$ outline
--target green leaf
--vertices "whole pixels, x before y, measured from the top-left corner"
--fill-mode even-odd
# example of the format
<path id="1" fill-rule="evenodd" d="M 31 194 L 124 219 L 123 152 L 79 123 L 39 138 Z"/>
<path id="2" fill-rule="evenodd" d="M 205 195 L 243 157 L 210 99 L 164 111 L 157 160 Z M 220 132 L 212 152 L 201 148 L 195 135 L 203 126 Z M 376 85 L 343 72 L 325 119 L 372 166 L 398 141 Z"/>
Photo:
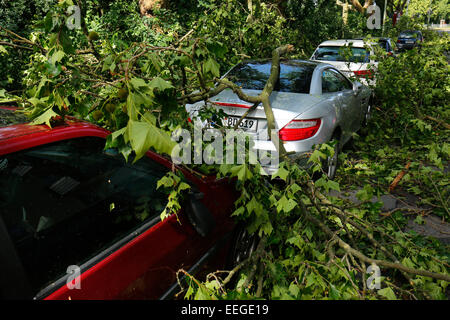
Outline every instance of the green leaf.
<path id="1" fill-rule="evenodd" d="M 317 164 L 321 163 L 321 159 L 325 159 L 326 157 L 326 155 L 320 151 L 319 150 L 315 150 L 311 155 L 308 160 L 308 162 L 310 162 L 317 163 Z"/>
<path id="2" fill-rule="evenodd" d="M 135 162 L 141 158 L 149 149 L 151 147 L 155 148 L 156 151 L 170 155 L 175 143 L 170 137 L 168 133 L 146 122 L 136 121 L 130 120 L 127 127 L 128 129 L 128 133 L 131 145 L 136 154 Z"/>
<path id="3" fill-rule="evenodd" d="M 244 214 L 245 210 L 245 207 L 240 207 L 234 211 L 231 216 L 238 216 Z"/>
<path id="4" fill-rule="evenodd" d="M 341 294 L 339 290 L 333 285 L 331 283 L 330 288 L 329 297 L 334 300 L 339 300 L 341 298 Z"/>
<path id="5" fill-rule="evenodd" d="M 191 188 L 190 185 L 184 182 L 180 183 L 180 184 L 178 188 L 178 192 L 182 191 L 183 190 L 189 189 Z"/>
<path id="6" fill-rule="evenodd" d="M 389 287 L 386 288 L 378 290 L 378 294 L 388 299 L 389 300 L 397 300 L 397 298 L 395 294 L 391 288 Z"/>
<path id="7" fill-rule="evenodd" d="M 49 108 L 48 110 L 33 120 L 30 124 L 30 125 L 45 124 L 51 127 L 50 120 L 54 117 L 60 116 L 51 109 L 53 108 Z"/>
<path id="8" fill-rule="evenodd" d="M 251 172 L 248 168 L 246 164 L 244 164 L 237 166 L 233 166 L 230 170 L 232 178 L 233 176 L 237 176 L 239 180 L 244 181 L 249 179 L 252 178 L 253 174 Z"/>
<path id="9" fill-rule="evenodd" d="M 102 68 L 102 72 L 109 70 L 114 59 L 113 55 L 110 55 L 108 56 L 104 59 Z"/>
<path id="10" fill-rule="evenodd" d="M 298 285 L 293 282 L 292 282 L 289 287 L 289 293 L 295 298 L 297 297 L 300 291 L 300 289 Z"/>
<path id="11" fill-rule="evenodd" d="M 297 204 L 295 200 L 291 199 L 289 199 L 285 196 L 283 194 L 283 197 L 279 200 L 277 204 L 277 208 L 278 212 L 284 211 L 286 213 L 290 212 L 291 210 L 295 208 Z"/>
<path id="12" fill-rule="evenodd" d="M 272 179 L 278 177 L 284 181 L 286 181 L 288 174 L 289 176 L 289 171 L 284 168 L 285 167 L 280 167 L 274 174 L 273 172 Z"/>
<path id="13" fill-rule="evenodd" d="M 3 54 L 8 54 L 8 52 L 5 48 L 4 46 L 0 45 L 0 55 Z"/>
<path id="14" fill-rule="evenodd" d="M 59 50 L 60 51 L 57 51 L 51 56 L 50 61 L 53 65 L 54 64 L 61 61 L 65 55 L 65 53 L 63 51 Z"/>
<path id="15" fill-rule="evenodd" d="M 149 84 L 150 87 L 154 89 L 156 89 L 160 91 L 164 91 L 165 90 L 174 88 L 172 84 L 169 82 L 159 77 L 155 77 Z"/>
<path id="16" fill-rule="evenodd" d="M 139 78 L 132 78 L 130 81 L 131 85 L 137 90 L 141 87 L 148 87 L 148 84 L 143 79 Z"/>
<path id="17" fill-rule="evenodd" d="M 218 77 L 220 77 L 220 66 L 214 59 L 210 58 L 205 62 L 204 67 L 205 72 L 210 72 L 213 76 Z"/>
<path id="18" fill-rule="evenodd" d="M 159 181 L 158 179 L 157 185 L 157 189 L 158 189 L 162 186 L 167 187 L 165 188 L 173 187 L 175 183 L 173 179 L 167 176 L 163 176 Z"/>

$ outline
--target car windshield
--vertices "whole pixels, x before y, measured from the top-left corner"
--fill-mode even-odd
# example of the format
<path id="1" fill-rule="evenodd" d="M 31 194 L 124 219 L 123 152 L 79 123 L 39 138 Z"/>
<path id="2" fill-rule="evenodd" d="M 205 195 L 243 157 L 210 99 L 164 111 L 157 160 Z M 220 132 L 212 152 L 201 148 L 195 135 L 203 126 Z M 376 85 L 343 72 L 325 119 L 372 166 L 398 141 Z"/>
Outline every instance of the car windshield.
<path id="1" fill-rule="evenodd" d="M 332 46 L 320 46 L 316 51 L 314 55 L 313 59 L 317 60 L 332 61 L 343 61 L 364 63 L 368 63 L 370 54 L 365 48 L 354 47 Z M 344 53 L 349 49 L 352 49 L 348 53 L 348 55 Z"/>
<path id="2" fill-rule="evenodd" d="M 400 33 L 399 38 L 414 38 L 418 37 L 418 33 L 414 31 L 405 31 Z"/>
<path id="3" fill-rule="evenodd" d="M 313 72 L 316 66 L 314 64 L 291 61 L 280 62 L 280 75 L 279 80 L 276 85 L 274 91 L 284 92 L 301 93 L 309 94 L 310 90 L 310 85 Z M 271 63 L 266 61 L 264 62 L 258 62 L 242 63 L 233 68 L 227 75 L 227 78 L 244 89 L 263 90 L 266 83 L 270 75 Z"/>

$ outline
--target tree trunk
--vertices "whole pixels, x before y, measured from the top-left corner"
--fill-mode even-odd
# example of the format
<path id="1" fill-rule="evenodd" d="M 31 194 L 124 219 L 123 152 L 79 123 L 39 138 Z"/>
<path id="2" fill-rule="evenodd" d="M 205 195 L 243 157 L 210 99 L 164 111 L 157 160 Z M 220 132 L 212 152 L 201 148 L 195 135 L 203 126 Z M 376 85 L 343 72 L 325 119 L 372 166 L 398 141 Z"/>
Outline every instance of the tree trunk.
<path id="1" fill-rule="evenodd" d="M 365 13 L 365 12 L 369 6 L 373 4 L 374 1 L 372 0 L 365 0 L 365 1 L 364 5 L 360 5 L 362 4 L 358 1 L 360 0 L 350 0 L 351 3 L 356 10 L 361 13 Z"/>
<path id="2" fill-rule="evenodd" d="M 139 5 L 141 16 L 147 16 L 152 17 L 153 15 L 153 10 L 162 8 L 166 8 L 168 0 L 139 0 Z"/>

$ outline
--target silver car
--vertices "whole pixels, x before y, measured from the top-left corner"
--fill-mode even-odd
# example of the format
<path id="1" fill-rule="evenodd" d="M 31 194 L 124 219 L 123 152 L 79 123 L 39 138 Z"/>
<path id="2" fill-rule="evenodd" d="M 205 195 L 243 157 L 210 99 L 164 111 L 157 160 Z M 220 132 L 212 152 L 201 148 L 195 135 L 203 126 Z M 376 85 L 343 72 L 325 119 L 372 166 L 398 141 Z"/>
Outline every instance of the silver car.
<path id="1" fill-rule="evenodd" d="M 368 119 L 370 110 L 371 89 L 356 81 L 352 82 L 332 65 L 318 62 L 298 60 L 283 60 L 280 64 L 280 74 L 279 79 L 270 97 L 271 105 L 274 113 L 276 130 L 287 152 L 294 152 L 297 159 L 305 159 L 313 146 L 332 140 L 339 141 L 335 145 L 335 156 L 329 158 L 325 165 L 326 172 L 330 178 L 334 178 L 336 171 L 339 150 Z M 271 60 L 243 62 L 237 65 L 223 76 L 241 87 L 244 93 L 255 96 L 261 93 L 270 74 Z M 259 105 L 255 110 L 251 111 L 238 126 L 254 137 L 255 149 L 271 151 L 276 151 L 274 143 L 270 140 L 267 134 L 267 121 L 263 106 Z M 233 126 L 252 105 L 242 100 L 229 88 L 210 99 L 210 104 L 217 109 L 223 110 L 226 115 L 224 125 Z M 192 120 L 198 116 L 198 112 L 205 107 L 204 101 L 185 106 Z M 277 169 L 267 166 L 265 170 L 272 174 Z"/>

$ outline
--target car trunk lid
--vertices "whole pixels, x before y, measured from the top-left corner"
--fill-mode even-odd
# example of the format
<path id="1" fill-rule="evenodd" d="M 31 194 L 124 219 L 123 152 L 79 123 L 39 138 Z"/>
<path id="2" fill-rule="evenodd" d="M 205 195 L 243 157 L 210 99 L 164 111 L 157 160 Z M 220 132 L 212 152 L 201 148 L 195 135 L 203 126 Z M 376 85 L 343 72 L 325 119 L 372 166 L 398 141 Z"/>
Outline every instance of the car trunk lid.
<path id="1" fill-rule="evenodd" d="M 273 91 L 270 97 L 270 101 L 275 119 L 275 128 L 280 129 L 293 119 L 313 106 L 324 99 L 323 97 L 314 95 Z M 252 104 L 242 100 L 230 89 L 226 89 L 218 95 L 211 99 L 211 104 L 217 109 L 222 110 L 228 116 L 225 123 L 233 125 L 241 117 L 252 107 Z M 265 112 L 261 103 L 256 108 L 256 109 L 250 112 L 245 119 L 256 122 L 251 123 L 252 127 L 249 127 L 250 123 L 246 122 L 247 126 L 242 127 L 242 129 L 252 135 L 258 140 L 269 140 L 267 134 L 267 121 Z M 261 90 L 242 90 L 246 95 L 256 96 L 260 94 Z M 230 119 L 237 119 L 233 122 L 226 122 Z"/>

